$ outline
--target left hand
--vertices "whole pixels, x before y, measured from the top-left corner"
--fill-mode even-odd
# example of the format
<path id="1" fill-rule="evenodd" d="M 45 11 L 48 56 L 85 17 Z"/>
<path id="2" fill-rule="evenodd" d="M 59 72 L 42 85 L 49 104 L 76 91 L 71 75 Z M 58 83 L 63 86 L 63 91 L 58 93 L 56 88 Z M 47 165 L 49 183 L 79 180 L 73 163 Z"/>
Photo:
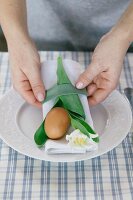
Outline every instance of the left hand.
<path id="1" fill-rule="evenodd" d="M 123 39 L 120 34 L 117 35 L 112 32 L 114 31 L 110 31 L 110 32 L 103 36 L 94 51 L 91 62 L 88 67 L 80 76 L 77 82 L 76 86 L 79 90 L 80 89 L 87 87 L 88 95 L 89 96 L 88 100 L 90 105 L 95 105 L 101 102 L 110 94 L 112 90 L 116 88 L 120 75 L 124 58 L 127 50 L 129 46 L 129 42 Z"/>

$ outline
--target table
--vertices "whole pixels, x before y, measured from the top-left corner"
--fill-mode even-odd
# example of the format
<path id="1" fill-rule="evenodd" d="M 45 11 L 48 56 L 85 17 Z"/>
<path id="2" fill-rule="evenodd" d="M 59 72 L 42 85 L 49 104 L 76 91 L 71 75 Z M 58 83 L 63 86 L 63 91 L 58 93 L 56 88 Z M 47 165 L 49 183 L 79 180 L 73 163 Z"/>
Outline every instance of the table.
<path id="1" fill-rule="evenodd" d="M 38 160 L 22 155 L 6 145 L 1 139 L 0 142 L 0 200 L 5 200 L 9 199 L 18 200 L 22 199 L 27 200 L 33 199 L 38 200 L 52 200 L 102 200 L 129 200 L 133 199 L 133 134 L 129 133 L 128 135 L 120 145 L 111 151 L 99 157 L 90 160 L 72 163 L 52 163 Z M 59 54 L 66 58 L 71 58 L 87 66 L 90 61 L 91 53 L 87 52 L 40 52 L 41 59 L 55 59 Z M 11 83 L 9 68 L 8 53 L 0 53 L 0 79 L 1 81 L 0 92 L 1 97 L 10 87 Z M 123 70 L 121 75 L 120 82 L 118 89 L 121 90 L 126 87 L 133 87 L 133 54 L 130 53 L 125 57 Z"/>

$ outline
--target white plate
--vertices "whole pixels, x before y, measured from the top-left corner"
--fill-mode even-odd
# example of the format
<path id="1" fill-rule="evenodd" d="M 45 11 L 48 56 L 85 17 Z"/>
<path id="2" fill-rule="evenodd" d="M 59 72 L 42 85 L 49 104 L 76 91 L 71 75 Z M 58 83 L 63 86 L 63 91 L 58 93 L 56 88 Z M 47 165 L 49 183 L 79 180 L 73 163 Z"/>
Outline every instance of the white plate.
<path id="1" fill-rule="evenodd" d="M 41 110 L 36 109 L 36 108 L 29 105 L 12 89 L 0 100 L 0 135 L 4 142 L 17 151 L 23 154 L 37 159 L 55 162 L 71 162 L 89 159 L 99 156 L 111 150 L 115 147 L 121 143 L 128 133 L 130 129 L 132 121 L 132 114 L 131 109 L 129 103 L 126 98 L 117 91 L 115 91 L 101 104 L 92 108 L 91 107 L 91 112 L 94 122 L 94 126 L 97 133 L 100 134 L 100 141 L 98 150 L 94 152 L 90 152 L 83 154 L 71 154 L 53 155 L 49 155 L 45 153 L 44 149 L 38 149 L 35 144 L 33 139 L 34 133 L 38 126 L 39 126 L 42 119 L 42 114 Z"/>

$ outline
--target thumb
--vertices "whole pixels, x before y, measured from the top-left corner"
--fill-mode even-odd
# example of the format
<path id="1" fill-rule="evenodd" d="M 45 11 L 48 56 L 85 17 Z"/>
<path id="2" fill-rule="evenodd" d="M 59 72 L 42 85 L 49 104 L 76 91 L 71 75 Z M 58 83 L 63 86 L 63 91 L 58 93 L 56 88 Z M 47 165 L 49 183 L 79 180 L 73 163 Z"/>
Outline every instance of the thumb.
<path id="1" fill-rule="evenodd" d="M 33 68 L 35 69 L 31 72 L 30 73 L 28 79 L 29 77 L 29 81 L 34 94 L 36 98 L 39 102 L 42 102 L 44 100 L 45 96 L 45 90 L 43 82 L 41 77 L 40 68 L 36 67 L 37 68 Z"/>
<path id="2" fill-rule="evenodd" d="M 98 74 L 99 74 L 100 70 L 96 64 L 95 63 L 91 63 L 87 68 L 79 77 L 77 81 L 76 86 L 79 90 L 80 89 L 84 88 L 89 85 Z"/>

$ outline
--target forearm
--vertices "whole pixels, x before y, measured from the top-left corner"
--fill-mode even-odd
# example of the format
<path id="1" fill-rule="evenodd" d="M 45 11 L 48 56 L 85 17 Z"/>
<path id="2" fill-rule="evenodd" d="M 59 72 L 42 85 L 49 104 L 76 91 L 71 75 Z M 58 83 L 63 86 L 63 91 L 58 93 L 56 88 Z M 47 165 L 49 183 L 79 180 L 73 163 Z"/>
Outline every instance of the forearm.
<path id="1" fill-rule="evenodd" d="M 26 5 L 26 4 L 25 0 L 0 0 L 0 23 L 7 41 L 7 42 L 10 41 L 15 38 L 17 39 L 19 37 L 28 35 L 27 22 Z"/>
<path id="2" fill-rule="evenodd" d="M 129 46 L 133 40 L 133 0 L 129 5 L 128 7 L 121 17 L 117 23 L 112 29 L 111 31 L 113 31 L 116 35 L 117 36 L 127 41 L 128 44 L 129 42 Z"/>

